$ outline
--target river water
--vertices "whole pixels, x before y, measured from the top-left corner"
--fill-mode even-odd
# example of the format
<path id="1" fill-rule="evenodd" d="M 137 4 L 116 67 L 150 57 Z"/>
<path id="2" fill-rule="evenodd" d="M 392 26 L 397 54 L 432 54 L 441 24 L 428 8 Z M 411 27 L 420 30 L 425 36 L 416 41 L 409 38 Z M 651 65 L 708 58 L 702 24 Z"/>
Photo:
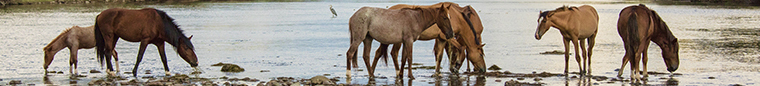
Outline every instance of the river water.
<path id="1" fill-rule="evenodd" d="M 446 77 L 442 78 L 431 77 L 434 70 L 419 69 L 414 71 L 415 80 L 395 80 L 395 72 L 392 66 L 378 66 L 375 75 L 381 77 L 373 80 L 368 79 L 366 71 L 352 71 L 353 76 L 347 79 L 345 75 L 345 53 L 349 45 L 348 20 L 355 10 L 363 6 L 382 7 L 403 4 L 430 5 L 440 1 L 424 0 L 403 1 L 389 0 L 378 0 L 366 1 L 353 1 L 281 2 L 212 2 L 173 4 L 130 5 L 30 5 L 5 7 L 0 14 L 0 57 L 0 85 L 5 85 L 11 80 L 20 80 L 26 84 L 52 84 L 63 85 L 76 84 L 85 85 L 92 79 L 107 76 L 102 73 L 88 73 L 89 70 L 102 70 L 95 58 L 94 49 L 84 49 L 79 51 L 79 72 L 87 78 L 69 78 L 68 49 L 61 50 L 56 56 L 48 71 L 63 71 L 63 74 L 44 74 L 42 48 L 65 29 L 74 25 L 85 26 L 93 25 L 96 15 L 103 10 L 116 7 L 137 9 L 147 7 L 155 8 L 166 11 L 184 31 L 187 36 L 192 35 L 202 73 L 193 76 L 210 78 L 225 77 L 239 78 L 248 77 L 265 80 L 280 77 L 308 78 L 319 75 L 340 78 L 339 83 L 366 84 L 370 83 L 385 84 L 393 84 L 399 81 L 406 85 L 502 85 L 505 81 L 514 80 L 530 83 L 544 83 L 544 85 L 629 85 L 629 83 L 604 80 L 599 81 L 580 78 L 548 77 L 536 82 L 531 78 L 520 80 L 514 77 L 462 76 L 455 78 Z M 545 72 L 560 73 L 564 71 L 564 55 L 544 55 L 538 53 L 556 50 L 564 50 L 558 30 L 550 29 L 541 41 L 533 37 L 536 29 L 539 10 L 551 10 L 564 5 L 576 6 L 586 4 L 594 6 L 599 13 L 599 29 L 591 67 L 595 76 L 615 77 L 620 66 L 624 51 L 622 41 L 616 31 L 618 13 L 622 8 L 643 2 L 612 0 L 584 0 L 580 1 L 560 0 L 454 0 L 461 5 L 472 5 L 478 12 L 485 28 L 482 34 L 487 66 L 496 65 L 501 67 L 503 71 L 518 73 Z M 649 7 L 658 12 L 680 42 L 680 67 L 675 73 L 683 75 L 651 75 L 645 84 L 658 85 L 674 84 L 683 85 L 760 85 L 760 55 L 757 51 L 759 44 L 757 39 L 760 26 L 760 9 L 742 8 L 719 6 L 665 5 L 644 2 Z M 159 56 L 154 45 L 149 45 L 138 71 L 138 77 L 151 76 L 164 76 Z M 122 73 L 133 70 L 139 44 L 120 40 L 115 48 L 119 53 L 122 76 L 127 77 L 132 75 Z M 414 45 L 414 62 L 429 66 L 435 65 L 432 51 L 433 41 L 417 41 Z M 168 63 L 172 73 L 189 74 L 194 70 L 176 54 L 172 48 L 167 48 Z M 649 71 L 658 72 L 667 72 L 658 47 L 653 42 L 649 49 Z M 247 71 L 237 73 L 219 72 L 220 67 L 209 66 L 218 62 L 238 64 Z M 570 72 L 577 72 L 577 65 L 571 57 Z M 328 6 L 333 5 L 338 16 L 333 19 Z M 626 69 L 622 79 L 628 79 L 629 70 Z M 233 82 L 232 83 L 256 84 L 259 82 Z M 377 48 L 378 43 L 374 41 L 373 48 Z M 360 70 L 365 68 L 360 61 Z M 146 70 L 152 70 L 151 74 L 146 74 Z M 219 82 L 228 82 L 223 80 L 215 80 Z M 447 76 L 453 76 L 444 71 Z"/>

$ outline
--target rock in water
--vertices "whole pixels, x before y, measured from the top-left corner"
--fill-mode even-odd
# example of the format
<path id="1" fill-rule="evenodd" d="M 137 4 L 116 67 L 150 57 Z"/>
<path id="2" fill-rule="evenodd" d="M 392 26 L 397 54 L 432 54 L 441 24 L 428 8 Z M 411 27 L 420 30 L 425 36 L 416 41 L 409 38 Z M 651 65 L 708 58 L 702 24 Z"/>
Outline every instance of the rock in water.
<path id="1" fill-rule="evenodd" d="M 311 83 L 307 83 L 310 85 L 335 85 L 336 83 L 324 76 L 314 76 L 316 77 L 312 77 L 310 80 Z"/>
<path id="2" fill-rule="evenodd" d="M 11 80 L 11 81 L 7 83 L 13 85 L 19 84 L 21 84 L 23 83 L 19 80 Z"/>
<path id="3" fill-rule="evenodd" d="M 90 70 L 90 73 L 102 73 L 100 71 L 94 70 Z"/>
<path id="4" fill-rule="evenodd" d="M 229 64 L 221 63 L 221 62 L 216 64 L 210 65 L 213 66 L 222 66 L 227 65 Z"/>
<path id="5" fill-rule="evenodd" d="M 489 70 L 501 70 L 501 68 L 495 65 L 492 65 L 492 66 L 487 69 Z"/>
<path id="6" fill-rule="evenodd" d="M 228 64 L 223 66 L 222 67 L 221 71 L 224 72 L 241 72 L 245 70 L 237 65 L 233 64 Z"/>

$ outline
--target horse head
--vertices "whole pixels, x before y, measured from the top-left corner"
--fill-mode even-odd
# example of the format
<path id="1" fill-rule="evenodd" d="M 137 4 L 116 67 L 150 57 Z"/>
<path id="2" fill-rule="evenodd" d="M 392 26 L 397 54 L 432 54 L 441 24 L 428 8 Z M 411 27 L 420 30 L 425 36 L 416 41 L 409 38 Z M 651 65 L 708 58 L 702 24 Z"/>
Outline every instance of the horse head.
<path id="1" fill-rule="evenodd" d="M 540 14 L 538 20 L 537 19 L 538 24 L 539 24 L 535 34 L 535 38 L 538 40 L 542 39 L 541 38 L 553 24 L 550 19 L 550 18 L 553 14 L 553 12 L 551 11 L 540 11 Z"/>
<path id="2" fill-rule="evenodd" d="M 659 45 L 662 51 L 662 55 L 665 63 L 666 63 L 667 69 L 669 72 L 673 72 L 677 70 L 679 65 L 679 55 L 678 57 L 679 45 L 678 40 L 672 33 L 667 25 L 659 16 L 655 11 L 650 11 L 653 15 L 652 14 L 653 19 L 657 22 L 655 27 L 659 32 L 664 33 L 658 36 L 659 40 L 657 39 L 652 40 L 655 41 L 660 41 L 658 42 L 654 42 Z"/>
<path id="3" fill-rule="evenodd" d="M 447 12 L 447 10 L 451 7 L 449 6 L 443 5 L 442 4 L 440 8 L 433 8 L 437 10 L 436 16 L 435 16 L 434 20 L 437 25 L 446 36 L 447 39 L 453 38 L 453 31 L 450 22 L 450 16 Z"/>
<path id="4" fill-rule="evenodd" d="M 187 63 L 191 65 L 191 67 L 196 67 L 198 66 L 198 62 L 197 57 L 191 43 L 187 42 L 179 42 L 179 46 L 176 47 L 177 52 Z M 193 37 L 191 36 L 185 39 L 180 38 L 179 40 L 182 41 L 188 40 L 186 41 L 188 41 Z"/>

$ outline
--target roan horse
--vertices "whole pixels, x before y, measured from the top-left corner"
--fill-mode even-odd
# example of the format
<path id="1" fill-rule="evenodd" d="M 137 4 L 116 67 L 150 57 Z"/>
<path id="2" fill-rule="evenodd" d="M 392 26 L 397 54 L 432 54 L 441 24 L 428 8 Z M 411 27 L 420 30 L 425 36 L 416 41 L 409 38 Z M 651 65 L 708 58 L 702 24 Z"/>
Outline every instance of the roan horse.
<path id="1" fill-rule="evenodd" d="M 168 68 L 166 56 L 164 50 L 164 42 L 167 42 L 172 45 L 180 56 L 192 67 L 196 67 L 198 64 L 197 59 L 193 45 L 188 37 L 183 34 L 181 29 L 174 23 L 172 18 L 170 17 L 163 11 L 151 8 L 147 8 L 139 10 L 134 10 L 115 8 L 102 11 L 97 17 L 95 25 L 95 32 L 97 48 L 97 53 L 100 58 L 106 58 L 109 71 L 113 70 L 110 61 L 110 56 L 113 55 L 116 60 L 115 60 L 118 64 L 118 57 L 114 50 L 116 43 L 119 38 L 132 42 L 140 42 L 139 52 L 136 61 L 134 68 L 132 71 L 134 77 L 136 76 L 139 63 L 141 62 L 143 55 L 148 44 L 154 44 L 158 49 L 166 74 L 169 75 L 170 73 Z M 105 53 L 107 52 L 113 52 L 115 53 Z"/>
<path id="2" fill-rule="evenodd" d="M 581 74 L 579 75 L 591 74 L 591 68 L 589 67 L 591 63 L 591 57 L 598 27 L 598 16 L 596 10 L 592 6 L 586 5 L 578 7 L 572 7 L 564 6 L 560 7 L 555 10 L 551 11 L 541 12 L 539 16 L 539 25 L 535 34 L 535 38 L 539 41 L 544 33 L 551 27 L 557 28 L 563 36 L 563 41 L 565 48 L 565 69 L 564 73 L 568 75 L 569 44 L 567 43 L 572 42 L 575 47 L 575 57 L 579 67 Z M 580 47 L 583 52 L 582 56 L 584 60 L 583 66 L 581 66 L 581 56 L 579 52 L 579 44 L 580 42 Z M 585 42 L 587 39 L 589 46 L 587 51 L 585 48 Z"/>
<path id="3" fill-rule="evenodd" d="M 422 32 L 417 40 L 430 40 L 437 39 L 434 48 L 434 53 L 436 61 L 436 70 L 435 74 L 438 75 L 440 74 L 440 62 L 441 64 L 443 50 L 446 49 L 450 54 L 456 50 L 463 50 L 460 48 L 465 48 L 470 51 L 468 55 L 469 59 L 475 64 L 476 68 L 480 72 L 485 72 L 485 61 L 483 60 L 484 54 L 482 48 L 484 44 L 481 44 L 480 40 L 480 34 L 482 30 L 482 24 L 474 9 L 471 8 L 471 6 L 459 7 L 459 5 L 455 3 L 449 2 L 442 2 L 432 5 L 422 6 L 402 4 L 394 5 L 388 9 L 398 9 L 419 7 L 424 8 L 439 8 L 438 5 L 443 5 L 450 6 L 447 12 L 451 17 L 451 25 L 452 29 L 458 40 L 464 39 L 460 42 L 456 41 L 450 41 L 449 46 L 453 46 L 457 49 L 450 49 L 444 48 L 447 44 L 447 40 L 443 32 L 437 27 L 432 26 L 428 29 Z M 461 65 L 464 57 L 458 58 L 457 59 L 457 55 L 449 55 L 451 61 L 450 64 L 450 71 L 458 74 L 458 69 Z M 373 70 L 379 57 L 387 57 L 386 53 L 388 44 L 382 44 L 378 49 L 375 57 L 375 61 L 372 66 L 373 67 L 369 70 Z M 396 70 L 400 70 L 396 61 L 399 49 L 401 45 L 395 44 L 392 49 L 391 55 L 395 65 Z M 476 19 L 479 21 L 469 21 L 472 19 Z M 460 45 L 465 47 L 459 47 Z M 402 63 L 402 67 L 405 65 Z"/>
<path id="4" fill-rule="evenodd" d="M 77 64 L 78 60 L 77 59 L 77 54 L 79 49 L 88 49 L 96 47 L 95 37 L 93 32 L 94 28 L 93 26 L 85 27 L 73 26 L 65 30 L 52 41 L 45 47 L 43 49 L 45 54 L 44 59 L 44 63 L 43 67 L 47 72 L 47 69 L 53 60 L 56 53 L 64 48 L 69 48 L 70 54 L 70 61 L 69 63 L 70 69 L 69 73 L 77 75 L 76 69 L 78 65 Z M 103 59 L 97 59 L 101 61 Z"/>
<path id="5" fill-rule="evenodd" d="M 449 16 L 446 11 L 447 11 L 448 6 L 441 5 L 441 8 L 421 8 L 399 9 L 394 10 L 371 7 L 361 7 L 350 19 L 349 24 L 349 28 L 351 36 L 351 42 L 350 47 L 347 52 L 347 76 L 350 76 L 351 65 L 353 60 L 353 67 L 357 67 L 357 48 L 363 41 L 364 47 L 364 51 L 363 56 L 366 67 L 371 67 L 369 60 L 371 45 L 372 40 L 376 40 L 382 44 L 404 44 L 403 58 L 409 58 L 408 61 L 411 62 L 413 44 L 424 30 L 435 24 L 445 33 L 446 38 L 453 38 L 453 32 L 450 25 Z M 397 71 L 398 77 L 403 76 L 402 69 Z M 374 71 L 368 70 L 370 77 L 374 77 Z M 414 78 L 412 75 L 411 68 L 409 68 L 409 77 Z"/>
<path id="6" fill-rule="evenodd" d="M 676 71 L 679 65 L 679 58 L 678 53 L 679 47 L 677 39 L 671 32 L 666 24 L 659 16 L 656 12 L 648 8 L 642 4 L 630 6 L 623 9 L 619 14 L 618 27 L 618 32 L 624 43 L 626 52 L 622 60 L 622 64 L 617 76 L 620 77 L 627 62 L 631 62 L 631 76 L 632 80 L 640 80 L 639 72 L 643 72 L 643 76 L 647 78 L 647 60 L 648 62 L 647 52 L 650 41 L 655 43 L 662 49 L 662 56 L 669 72 L 673 72 Z M 639 61 L 643 62 L 643 71 L 640 71 L 639 66 Z"/>

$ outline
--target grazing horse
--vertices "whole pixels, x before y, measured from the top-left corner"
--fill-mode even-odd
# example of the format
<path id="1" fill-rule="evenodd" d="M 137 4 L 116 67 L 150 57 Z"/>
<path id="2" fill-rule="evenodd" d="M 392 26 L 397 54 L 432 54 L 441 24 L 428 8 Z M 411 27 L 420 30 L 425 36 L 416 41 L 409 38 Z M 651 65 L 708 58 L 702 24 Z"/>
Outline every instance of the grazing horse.
<path id="1" fill-rule="evenodd" d="M 106 58 L 109 71 L 113 70 L 110 61 L 110 57 L 112 54 L 118 63 L 118 58 L 116 53 L 106 53 L 107 52 L 115 52 L 114 50 L 117 40 L 120 38 L 130 42 L 140 42 L 139 51 L 133 71 L 133 76 L 136 76 L 138 67 L 141 61 L 146 48 L 148 44 L 154 44 L 158 49 L 166 74 L 169 75 L 170 73 L 168 68 L 166 56 L 164 50 L 164 42 L 167 42 L 173 46 L 178 54 L 192 67 L 197 67 L 198 64 L 197 59 L 193 45 L 190 40 L 190 39 L 183 34 L 181 29 L 173 22 L 174 19 L 170 17 L 163 11 L 152 8 L 146 8 L 139 10 L 134 10 L 115 8 L 102 11 L 97 17 L 95 25 L 95 32 L 97 48 L 97 53 L 100 58 Z"/>
<path id="2" fill-rule="evenodd" d="M 403 58 L 407 58 L 409 62 L 412 62 L 412 49 L 413 42 L 417 40 L 421 33 L 429 27 L 435 24 L 445 33 L 446 38 L 453 38 L 453 33 L 449 19 L 450 16 L 446 12 L 449 7 L 444 5 L 440 5 L 441 8 L 420 8 L 398 9 L 387 9 L 371 7 L 362 7 L 353 14 L 349 22 L 349 28 L 351 36 L 351 42 L 350 47 L 347 52 L 347 76 L 350 76 L 350 72 L 352 61 L 354 68 L 358 66 L 356 61 L 357 57 L 357 48 L 363 41 L 364 47 L 364 54 L 363 56 L 366 67 L 370 67 L 369 57 L 372 41 L 376 40 L 382 44 L 404 44 Z M 374 77 L 374 70 L 368 70 L 370 77 Z M 398 77 L 403 76 L 402 69 L 397 71 Z M 409 65 L 409 77 L 413 78 L 411 70 L 411 65 Z M 405 59 L 401 61 L 405 63 Z"/>
<path id="3" fill-rule="evenodd" d="M 622 60 L 622 64 L 617 76 L 620 77 L 627 62 L 631 62 L 631 76 L 632 80 L 639 80 L 638 72 L 643 72 L 643 76 L 647 78 L 647 60 L 648 62 L 647 52 L 650 41 L 655 43 L 662 49 L 662 56 L 669 72 L 673 72 L 676 71 L 679 65 L 679 58 L 678 54 L 679 46 L 677 39 L 672 33 L 669 28 L 656 12 L 648 8 L 642 4 L 630 6 L 623 9 L 619 14 L 618 27 L 618 32 L 624 43 L 626 52 Z M 643 62 L 643 71 L 640 71 L 639 66 L 639 61 Z"/>
<path id="4" fill-rule="evenodd" d="M 77 54 L 79 49 L 88 49 L 92 48 L 96 46 L 95 37 L 93 32 L 94 28 L 93 26 L 85 27 L 73 26 L 64 31 L 59 35 L 45 47 L 43 49 L 45 54 L 44 59 L 44 64 L 43 68 L 44 68 L 46 72 L 53 59 L 56 53 L 64 48 L 69 48 L 70 54 L 70 60 L 69 64 L 70 68 L 70 73 L 77 74 L 76 70 L 77 66 Z M 103 59 L 97 59 L 102 60 Z"/>
<path id="5" fill-rule="evenodd" d="M 591 68 L 589 67 L 591 63 L 591 57 L 598 27 L 598 16 L 596 10 L 592 6 L 585 5 L 578 7 L 572 7 L 564 6 L 560 7 L 555 10 L 551 11 L 541 12 L 539 16 L 539 25 L 535 34 L 535 38 L 539 41 L 544 33 L 551 27 L 557 28 L 563 36 L 563 42 L 565 47 L 565 51 L 569 51 L 569 42 L 573 42 L 574 46 L 576 62 L 578 63 L 581 74 L 579 75 L 591 74 Z M 565 52 L 565 70 L 564 72 L 567 76 L 568 70 L 568 66 L 569 52 Z M 588 40 L 589 45 L 588 50 L 586 50 L 584 41 Z M 579 54 L 579 42 L 580 44 L 580 49 L 584 52 Z M 581 66 L 581 54 L 583 58 L 583 66 Z"/>
<path id="6" fill-rule="evenodd" d="M 424 8 L 439 8 L 438 5 L 445 5 L 450 7 L 447 12 L 451 17 L 451 26 L 454 33 L 457 37 L 457 39 L 465 39 L 462 41 L 447 41 L 443 32 L 437 27 L 432 26 L 428 29 L 422 32 L 418 40 L 430 40 L 437 39 L 435 43 L 434 50 L 433 48 L 436 61 L 436 70 L 435 74 L 438 75 L 440 74 L 440 65 L 442 58 L 442 54 L 445 49 L 450 52 L 447 54 L 452 54 L 450 50 L 464 50 L 459 47 L 460 45 L 470 51 L 468 58 L 476 64 L 476 70 L 480 70 L 480 72 L 485 72 L 485 61 L 483 60 L 484 54 L 482 50 L 483 45 L 480 41 L 480 34 L 483 28 L 478 16 L 474 10 L 469 5 L 461 8 L 458 4 L 451 2 L 443 2 L 432 5 L 422 6 L 401 4 L 395 5 L 388 9 L 398 9 L 419 7 Z M 458 74 L 458 68 L 460 67 L 464 57 L 459 58 L 455 55 L 449 55 L 451 61 L 450 64 L 450 71 Z M 388 44 L 382 44 L 377 50 L 375 58 L 375 62 L 372 67 L 373 70 L 379 57 L 387 57 L 386 53 Z M 399 69 L 398 65 L 396 61 L 399 49 L 402 46 L 398 44 L 394 44 L 391 54 L 394 65 L 397 71 Z M 444 48 L 447 42 L 456 48 L 454 49 Z M 469 21 L 472 19 L 477 19 L 478 21 Z M 474 46 L 471 48 L 467 47 L 469 46 Z M 475 23 L 477 27 L 473 25 Z M 404 64 L 402 62 L 402 67 Z M 469 16 L 474 15 L 476 16 Z"/>

